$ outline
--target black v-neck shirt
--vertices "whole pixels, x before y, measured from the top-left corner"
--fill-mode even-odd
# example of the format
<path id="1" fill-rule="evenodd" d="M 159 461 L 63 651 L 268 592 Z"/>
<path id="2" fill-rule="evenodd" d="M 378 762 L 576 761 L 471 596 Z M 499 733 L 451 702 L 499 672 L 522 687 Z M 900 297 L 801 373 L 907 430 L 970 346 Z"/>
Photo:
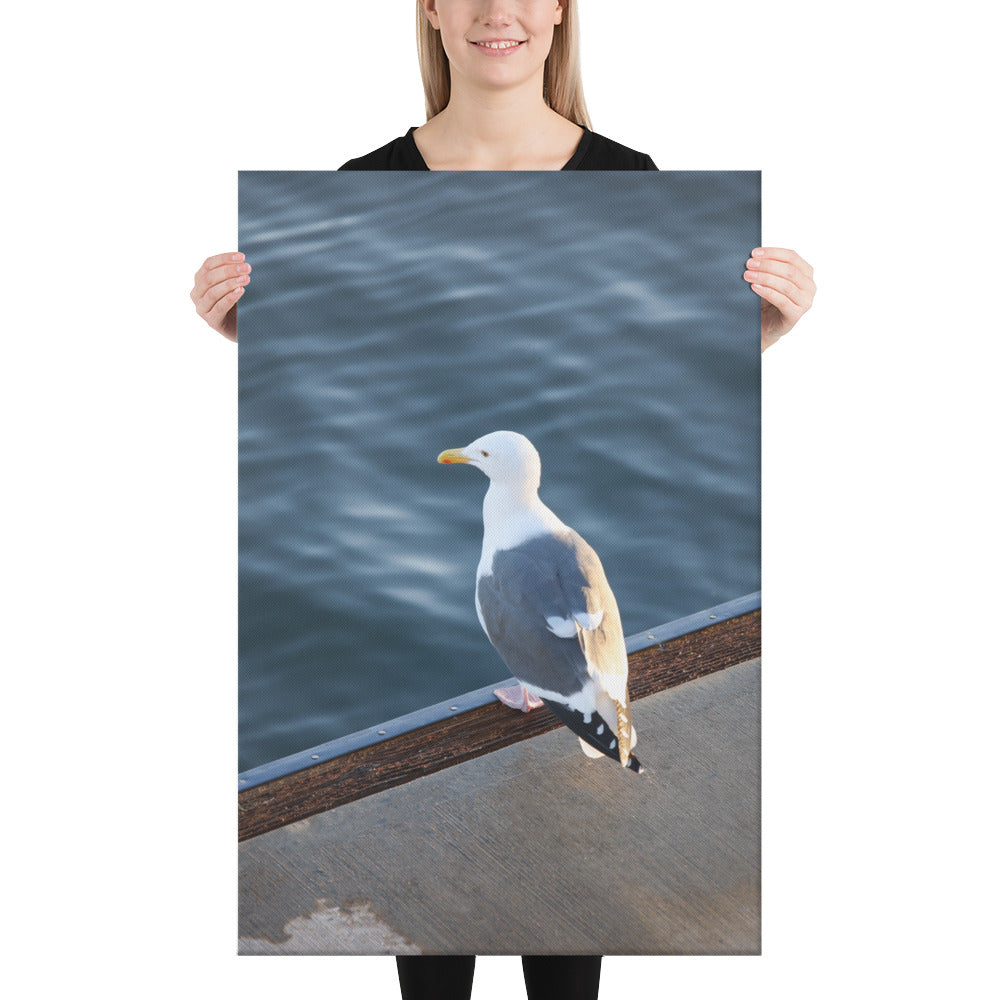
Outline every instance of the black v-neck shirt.
<path id="1" fill-rule="evenodd" d="M 561 170 L 658 170 L 650 156 L 636 151 L 596 133 L 585 129 L 576 151 Z M 372 170 L 376 171 L 395 170 L 429 171 L 413 137 L 415 127 L 411 127 L 406 134 L 393 140 L 384 146 L 364 156 L 349 160 L 339 170 Z"/>

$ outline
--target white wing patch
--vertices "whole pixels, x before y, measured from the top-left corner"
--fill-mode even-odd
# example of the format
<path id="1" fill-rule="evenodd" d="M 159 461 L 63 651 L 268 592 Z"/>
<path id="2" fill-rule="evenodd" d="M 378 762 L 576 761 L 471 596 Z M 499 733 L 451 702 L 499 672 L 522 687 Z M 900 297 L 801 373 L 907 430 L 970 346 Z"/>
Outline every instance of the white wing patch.
<path id="1" fill-rule="evenodd" d="M 546 618 L 547 629 L 560 638 L 572 638 L 576 636 L 577 626 L 574 618 L 564 618 L 553 616 Z"/>
<path id="2" fill-rule="evenodd" d="M 547 629 L 560 638 L 572 638 L 576 636 L 578 626 L 587 632 L 599 628 L 604 616 L 604 610 L 600 609 L 594 613 L 580 612 L 568 618 L 553 616 L 546 618 Z"/>
<path id="3" fill-rule="evenodd" d="M 575 614 L 574 618 L 584 630 L 590 631 L 598 628 L 603 620 L 604 614 L 604 610 L 600 609 L 593 613 L 583 612 Z"/>

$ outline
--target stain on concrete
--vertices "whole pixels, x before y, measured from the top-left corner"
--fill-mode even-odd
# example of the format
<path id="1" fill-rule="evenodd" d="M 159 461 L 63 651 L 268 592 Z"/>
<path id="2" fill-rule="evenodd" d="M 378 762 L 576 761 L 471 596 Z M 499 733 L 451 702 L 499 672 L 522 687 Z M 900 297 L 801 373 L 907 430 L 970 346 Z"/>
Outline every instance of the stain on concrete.
<path id="1" fill-rule="evenodd" d="M 388 954 L 420 954 L 419 948 L 409 942 L 381 919 L 368 902 L 358 902 L 342 906 L 333 906 L 325 899 L 317 899 L 314 910 L 306 917 L 297 917 L 284 924 L 282 941 L 274 941 L 263 938 L 240 937 L 238 951 L 240 955 L 320 954 L 325 955 Z"/>

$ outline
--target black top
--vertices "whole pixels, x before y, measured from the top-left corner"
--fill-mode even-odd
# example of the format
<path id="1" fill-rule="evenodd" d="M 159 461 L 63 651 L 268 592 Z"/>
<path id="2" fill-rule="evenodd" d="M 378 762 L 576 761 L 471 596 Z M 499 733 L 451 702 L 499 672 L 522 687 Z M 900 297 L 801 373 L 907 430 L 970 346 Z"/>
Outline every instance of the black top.
<path id="1" fill-rule="evenodd" d="M 577 149 L 561 170 L 657 170 L 655 163 L 647 154 L 640 153 L 594 132 L 585 129 Z M 406 134 L 393 140 L 384 146 L 364 156 L 349 160 L 339 170 L 406 170 L 425 171 L 429 170 L 412 136 L 416 127 L 411 127 Z"/>

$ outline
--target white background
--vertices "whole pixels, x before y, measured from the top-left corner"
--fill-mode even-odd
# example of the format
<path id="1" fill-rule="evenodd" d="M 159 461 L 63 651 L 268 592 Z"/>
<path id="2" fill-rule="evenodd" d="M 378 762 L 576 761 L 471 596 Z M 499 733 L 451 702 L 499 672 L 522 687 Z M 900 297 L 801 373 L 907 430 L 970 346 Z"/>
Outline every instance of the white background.
<path id="1" fill-rule="evenodd" d="M 333 169 L 423 121 L 409 3 L 175 3 L 55 3 L 6 15 L 4 81 L 3 387 L 6 602 L 4 720 L 7 979 L 33 984 L 23 995 L 202 996 L 399 996 L 390 959 L 240 959 L 235 956 L 236 516 L 236 349 L 197 320 L 187 292 L 204 256 L 235 247 L 238 168 Z M 996 177 L 992 10 L 987 4 L 861 3 L 583 1 L 584 80 L 595 129 L 652 155 L 661 168 L 763 169 L 765 242 L 796 248 L 817 268 L 816 308 L 763 360 L 765 412 L 764 957 L 606 959 L 602 996 L 764 997 L 971 994 L 986 957 L 996 893 L 992 818 L 996 584 Z M 515 958 L 480 960 L 476 1000 L 524 995 Z"/>

